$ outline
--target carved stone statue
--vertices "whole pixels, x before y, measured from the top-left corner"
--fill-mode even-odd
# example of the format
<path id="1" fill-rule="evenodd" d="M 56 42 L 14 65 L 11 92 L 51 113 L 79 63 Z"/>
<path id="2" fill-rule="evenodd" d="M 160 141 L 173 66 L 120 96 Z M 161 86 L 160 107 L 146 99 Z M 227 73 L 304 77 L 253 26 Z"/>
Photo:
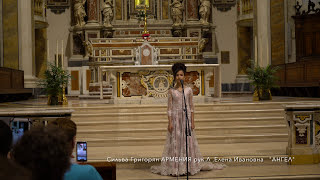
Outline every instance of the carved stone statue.
<path id="1" fill-rule="evenodd" d="M 83 26 L 85 23 L 84 18 L 86 15 L 86 13 L 84 7 L 84 3 L 85 5 L 86 0 L 74 0 L 74 16 L 76 24 L 74 25 L 79 26 Z"/>
<path id="2" fill-rule="evenodd" d="M 205 46 L 208 42 L 208 39 L 204 38 L 203 38 L 199 41 L 198 45 L 199 43 L 199 51 L 202 52 L 205 47 Z"/>
<path id="3" fill-rule="evenodd" d="M 211 4 L 209 0 L 200 0 L 200 10 L 199 8 L 200 19 L 201 23 L 206 24 L 210 23 L 209 22 L 209 20 L 211 9 Z"/>
<path id="4" fill-rule="evenodd" d="M 92 55 L 93 51 L 93 47 L 90 41 L 85 41 L 83 42 L 86 50 L 86 56 L 91 55 Z"/>
<path id="5" fill-rule="evenodd" d="M 102 10 L 104 21 L 104 25 L 107 26 L 111 26 L 111 22 L 112 22 L 114 16 L 113 11 L 113 5 L 111 0 L 106 0 L 103 5 Z"/>
<path id="6" fill-rule="evenodd" d="M 175 26 L 176 25 L 180 25 L 182 23 L 183 17 L 183 13 L 184 9 L 183 4 L 179 1 L 181 0 L 173 0 L 172 4 L 170 4 L 171 10 L 172 19 Z"/>

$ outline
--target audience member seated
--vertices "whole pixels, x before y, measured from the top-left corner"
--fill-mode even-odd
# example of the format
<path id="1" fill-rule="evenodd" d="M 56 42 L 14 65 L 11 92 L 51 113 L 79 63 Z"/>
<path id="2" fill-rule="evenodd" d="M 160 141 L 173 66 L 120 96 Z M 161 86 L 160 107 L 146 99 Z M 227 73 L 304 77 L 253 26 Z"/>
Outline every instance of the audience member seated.
<path id="1" fill-rule="evenodd" d="M 73 162 L 69 171 L 65 173 L 64 179 L 67 180 L 102 180 L 102 177 L 94 167 L 90 165 L 81 165 L 74 163 Z M 49 123 L 48 127 L 51 126 L 56 126 L 60 128 L 65 131 L 65 133 L 67 136 L 67 141 L 71 146 L 70 154 L 69 154 L 71 159 L 73 157 L 72 152 L 75 147 L 76 139 L 77 126 L 76 125 L 72 120 L 62 119 L 58 119 Z"/>
<path id="2" fill-rule="evenodd" d="M 70 161 L 69 157 L 70 153 L 70 145 L 65 141 L 66 137 L 65 133 L 60 129 L 56 127 L 35 127 L 24 134 L 18 142 L 14 146 L 12 150 L 10 155 L 13 160 L 17 163 L 31 171 L 34 180 L 62 180 L 66 171 L 70 168 Z"/>
<path id="3" fill-rule="evenodd" d="M 11 147 L 12 139 L 12 132 L 10 128 L 4 121 L 0 120 L 0 156 L 6 158 Z"/>

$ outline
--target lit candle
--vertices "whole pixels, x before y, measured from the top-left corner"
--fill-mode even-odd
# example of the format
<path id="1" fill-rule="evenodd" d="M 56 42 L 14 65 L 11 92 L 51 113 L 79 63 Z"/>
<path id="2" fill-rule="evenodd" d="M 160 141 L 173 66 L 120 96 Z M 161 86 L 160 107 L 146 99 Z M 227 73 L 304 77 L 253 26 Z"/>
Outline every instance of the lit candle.
<path id="1" fill-rule="evenodd" d="M 64 60 L 64 56 L 63 47 L 64 49 L 63 43 L 63 39 L 62 41 L 61 54 L 61 66 L 63 70 L 64 63 L 63 58 Z"/>
<path id="2" fill-rule="evenodd" d="M 49 48 L 49 39 L 47 39 L 47 61 L 48 63 L 50 59 Z"/>
<path id="3" fill-rule="evenodd" d="M 58 66 L 58 39 L 56 42 L 57 46 L 56 49 L 56 66 Z"/>

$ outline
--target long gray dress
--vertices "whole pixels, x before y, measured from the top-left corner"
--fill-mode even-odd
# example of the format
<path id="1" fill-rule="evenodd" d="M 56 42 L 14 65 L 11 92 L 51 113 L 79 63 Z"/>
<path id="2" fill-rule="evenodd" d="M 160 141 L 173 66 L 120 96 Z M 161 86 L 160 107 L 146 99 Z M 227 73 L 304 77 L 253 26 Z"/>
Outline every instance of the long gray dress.
<path id="1" fill-rule="evenodd" d="M 173 129 L 171 134 L 168 130 L 166 141 L 163 152 L 160 166 L 151 166 L 151 172 L 158 174 L 164 175 L 168 175 L 177 176 L 186 174 L 186 162 L 187 164 L 186 155 L 185 130 L 185 114 L 183 110 L 184 103 L 183 98 L 183 93 L 173 87 L 168 93 L 168 116 L 170 116 L 172 121 Z M 188 157 L 191 157 L 191 160 L 188 160 L 189 172 L 192 176 L 202 170 L 222 169 L 226 166 L 223 164 L 213 164 L 209 161 L 203 158 L 200 152 L 196 136 L 195 130 L 192 130 L 191 135 L 192 136 L 188 136 Z M 194 112 L 193 99 L 193 93 L 191 87 L 185 87 L 184 91 L 186 99 L 187 109 L 189 122 L 191 127 L 191 112 Z"/>

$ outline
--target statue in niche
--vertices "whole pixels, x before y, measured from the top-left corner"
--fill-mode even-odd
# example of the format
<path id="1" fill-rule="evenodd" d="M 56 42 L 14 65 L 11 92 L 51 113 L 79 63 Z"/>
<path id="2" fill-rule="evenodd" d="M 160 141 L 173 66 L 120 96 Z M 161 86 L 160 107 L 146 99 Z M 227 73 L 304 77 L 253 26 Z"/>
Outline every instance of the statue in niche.
<path id="1" fill-rule="evenodd" d="M 113 19 L 114 16 L 113 11 L 113 5 L 111 0 L 106 0 L 103 5 L 102 10 L 104 21 L 104 26 L 112 26 L 111 23 Z"/>
<path id="2" fill-rule="evenodd" d="M 84 5 L 86 1 L 87 0 L 74 0 L 74 15 L 76 24 L 74 25 L 79 26 L 83 26 L 85 23 L 84 18 L 86 15 L 85 8 L 84 10 Z"/>
<path id="3" fill-rule="evenodd" d="M 171 13 L 174 26 L 175 25 L 180 25 L 182 23 L 183 17 L 183 13 L 184 9 L 183 4 L 179 1 L 181 0 L 173 0 L 172 4 L 170 4 L 171 9 Z"/>
<path id="4" fill-rule="evenodd" d="M 209 20 L 211 8 L 211 4 L 209 0 L 200 0 L 200 4 L 201 2 L 199 12 L 200 16 L 200 20 L 202 24 L 209 24 Z"/>

